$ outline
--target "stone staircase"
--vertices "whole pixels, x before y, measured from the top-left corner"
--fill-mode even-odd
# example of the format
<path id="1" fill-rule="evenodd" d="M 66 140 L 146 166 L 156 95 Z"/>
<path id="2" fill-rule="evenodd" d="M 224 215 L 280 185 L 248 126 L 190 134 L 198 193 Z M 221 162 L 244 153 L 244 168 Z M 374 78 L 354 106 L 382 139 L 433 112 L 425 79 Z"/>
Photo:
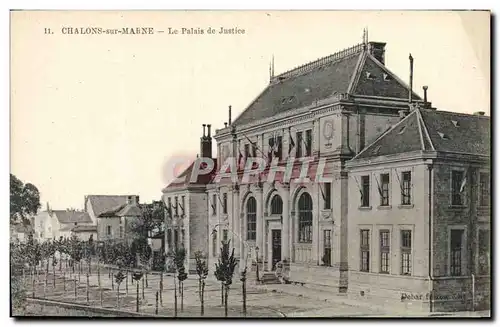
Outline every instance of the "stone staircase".
<path id="1" fill-rule="evenodd" d="M 260 276 L 260 283 L 263 284 L 281 284 L 281 282 L 274 272 L 262 272 Z"/>

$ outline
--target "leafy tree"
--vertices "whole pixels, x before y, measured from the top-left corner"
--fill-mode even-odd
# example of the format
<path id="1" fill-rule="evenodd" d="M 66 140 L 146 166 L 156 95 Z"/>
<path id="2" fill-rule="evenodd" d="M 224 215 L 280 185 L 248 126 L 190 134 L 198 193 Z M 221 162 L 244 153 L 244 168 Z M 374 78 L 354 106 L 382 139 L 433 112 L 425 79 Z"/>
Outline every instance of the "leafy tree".
<path id="1" fill-rule="evenodd" d="M 224 291 L 224 297 L 225 315 L 227 318 L 228 312 L 228 296 L 231 283 L 232 285 L 232 280 L 237 262 L 236 258 L 234 256 L 234 247 L 230 254 L 230 241 L 226 242 L 222 242 L 222 247 L 220 252 L 220 256 L 216 264 L 215 275 L 218 280 L 222 282 L 223 287 Z"/>
<path id="2" fill-rule="evenodd" d="M 181 311 L 183 311 L 183 284 L 184 280 L 186 280 L 188 276 L 185 270 L 185 266 L 184 266 L 186 255 L 186 250 L 182 247 L 175 249 L 174 263 L 175 262 L 177 274 L 177 277 L 179 281 L 179 287 L 181 299 Z"/>
<path id="3" fill-rule="evenodd" d="M 40 207 L 40 195 L 38 190 L 36 186 L 30 183 L 25 184 L 14 175 L 10 173 L 10 222 L 22 221 L 26 219 L 31 215 L 35 215 Z"/>
<path id="4" fill-rule="evenodd" d="M 23 282 L 25 264 L 27 263 L 26 248 L 23 244 L 17 243 L 10 243 L 10 266 L 11 272 L 10 276 L 11 286 L 10 290 L 11 294 L 11 315 L 17 316 L 18 315 L 22 315 L 25 309 L 26 303 L 26 291 L 24 287 L 24 280 Z"/>
<path id="5" fill-rule="evenodd" d="M 205 315 L 204 314 L 204 297 L 205 281 L 208 276 L 208 267 L 207 262 L 204 255 L 201 251 L 196 251 L 195 254 L 196 267 L 196 271 L 198 275 L 199 287 L 199 294 L 201 306 L 201 316 Z"/>

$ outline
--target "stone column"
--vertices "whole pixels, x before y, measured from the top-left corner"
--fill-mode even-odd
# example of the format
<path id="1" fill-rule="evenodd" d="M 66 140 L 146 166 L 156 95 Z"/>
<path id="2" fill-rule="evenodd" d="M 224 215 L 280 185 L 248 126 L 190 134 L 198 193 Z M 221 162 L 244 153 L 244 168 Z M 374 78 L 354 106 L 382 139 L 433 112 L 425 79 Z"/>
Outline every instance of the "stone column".
<path id="1" fill-rule="evenodd" d="M 311 260 L 315 265 L 319 265 L 319 225 L 319 215 L 320 211 L 319 202 L 320 192 L 318 183 L 313 183 L 313 194 L 311 195 L 313 200 L 312 223 L 312 251 L 311 256 L 312 254 Z"/>
<path id="2" fill-rule="evenodd" d="M 282 260 L 290 261 L 291 255 L 290 251 L 291 247 L 290 240 L 292 239 L 290 231 L 290 198 L 289 194 L 290 190 L 290 185 L 287 183 L 282 186 L 284 190 L 282 199 L 283 201 L 282 226 Z"/>
<path id="3" fill-rule="evenodd" d="M 292 208 L 290 212 L 289 227 L 289 240 L 288 238 L 289 244 L 290 262 L 294 262 L 294 255 L 295 257 L 294 248 L 295 232 L 296 218 L 296 214 L 294 209 L 294 205 L 292 202 L 290 205 L 291 209 Z"/>
<path id="4" fill-rule="evenodd" d="M 263 251 L 265 251 L 264 246 L 264 230 L 263 203 L 263 191 L 261 187 L 257 187 L 256 190 L 256 200 L 257 204 L 256 221 L 256 244 L 259 248 L 259 257 L 263 257 Z"/>
<path id="5" fill-rule="evenodd" d="M 232 231 L 234 235 L 233 240 L 234 238 L 235 255 L 240 258 L 240 260 L 243 238 L 241 231 L 241 223 L 239 211 L 240 206 L 239 203 L 239 185 L 234 183 L 232 190 L 233 197 L 232 202 L 232 213 L 233 227 Z"/>

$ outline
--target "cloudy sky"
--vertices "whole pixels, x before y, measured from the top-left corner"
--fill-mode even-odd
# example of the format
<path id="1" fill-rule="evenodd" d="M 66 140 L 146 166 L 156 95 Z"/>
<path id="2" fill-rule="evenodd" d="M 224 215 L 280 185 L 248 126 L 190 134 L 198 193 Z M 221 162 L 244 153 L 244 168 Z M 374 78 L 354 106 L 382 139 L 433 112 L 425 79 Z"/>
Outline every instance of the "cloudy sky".
<path id="1" fill-rule="evenodd" d="M 441 110 L 471 113 L 477 111 L 490 112 L 490 35 L 489 16 L 488 12 L 361 12 L 328 11 L 324 12 L 180 12 L 13 12 L 11 19 L 11 172 L 22 180 L 34 183 L 40 189 L 43 205 L 48 201 L 53 208 L 82 207 L 85 194 L 139 194 L 144 201 L 158 199 L 172 175 L 170 164 L 180 158 L 197 156 L 203 123 L 210 123 L 214 128 L 221 128 L 227 119 L 227 106 L 232 105 L 235 119 L 269 82 L 269 62 L 274 53 L 276 74 L 361 42 L 363 28 L 368 27 L 370 40 L 386 42 L 386 65 L 407 83 L 409 74 L 408 53 L 414 57 L 414 86 L 420 94 L 423 85 L 429 85 L 428 99 Z M 124 27 L 151 27 L 157 30 L 200 28 L 206 30 L 204 35 L 74 35 L 62 34 L 63 28 L 98 27 L 105 29 L 120 29 Z M 222 27 L 244 29 L 246 34 L 234 35 L 206 34 L 209 27 L 218 30 Z M 44 34 L 48 27 L 53 34 Z"/>

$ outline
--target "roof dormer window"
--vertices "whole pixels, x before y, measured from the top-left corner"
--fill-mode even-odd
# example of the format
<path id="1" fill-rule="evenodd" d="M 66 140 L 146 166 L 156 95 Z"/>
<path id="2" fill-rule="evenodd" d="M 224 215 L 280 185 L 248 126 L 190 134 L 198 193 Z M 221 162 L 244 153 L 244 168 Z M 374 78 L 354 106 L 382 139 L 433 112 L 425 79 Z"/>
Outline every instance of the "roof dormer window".
<path id="1" fill-rule="evenodd" d="M 366 74 L 366 78 L 370 80 L 374 80 L 375 79 L 375 75 L 371 74 L 373 73 L 367 72 Z"/>
<path id="2" fill-rule="evenodd" d="M 403 134 L 406 128 L 406 126 L 404 126 L 399 130 L 398 134 Z"/>
<path id="3" fill-rule="evenodd" d="M 389 74 L 385 73 L 384 72 L 383 77 L 384 81 L 388 81 L 392 80 L 392 78 Z"/>
<path id="4" fill-rule="evenodd" d="M 451 121 L 455 127 L 460 127 L 460 126 L 459 122 L 455 120 L 451 120 Z"/>
<path id="5" fill-rule="evenodd" d="M 445 140 L 449 140 L 448 136 L 445 134 L 441 132 L 437 132 L 440 137 Z"/>

